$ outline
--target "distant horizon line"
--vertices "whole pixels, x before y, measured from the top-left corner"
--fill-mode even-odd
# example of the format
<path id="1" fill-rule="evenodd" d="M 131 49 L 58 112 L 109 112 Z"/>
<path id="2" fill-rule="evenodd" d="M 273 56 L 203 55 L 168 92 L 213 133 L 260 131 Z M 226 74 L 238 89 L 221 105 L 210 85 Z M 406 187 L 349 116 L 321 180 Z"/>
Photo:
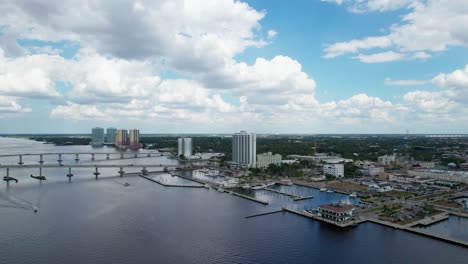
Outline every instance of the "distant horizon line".
<path id="1" fill-rule="evenodd" d="M 252 132 L 258 135 L 296 135 L 300 136 L 321 135 L 335 135 L 339 136 L 348 135 L 402 135 L 406 136 L 425 135 L 434 135 L 438 136 L 442 135 L 453 136 L 468 136 L 468 133 L 413 133 L 409 134 L 403 133 L 260 133 Z M 0 136 L 58 136 L 87 135 L 91 136 L 91 133 L 0 133 Z M 226 133 L 228 132 L 220 133 L 196 133 L 198 132 L 190 133 L 181 133 L 169 132 L 167 133 L 140 133 L 140 136 L 149 135 L 231 135 L 238 132 Z"/>

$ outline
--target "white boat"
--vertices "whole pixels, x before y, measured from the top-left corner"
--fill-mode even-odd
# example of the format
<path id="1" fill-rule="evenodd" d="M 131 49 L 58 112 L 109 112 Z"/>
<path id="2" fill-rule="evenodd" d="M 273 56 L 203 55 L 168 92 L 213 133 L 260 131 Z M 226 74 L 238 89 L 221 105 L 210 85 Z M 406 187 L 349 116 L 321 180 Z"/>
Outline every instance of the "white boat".
<path id="1" fill-rule="evenodd" d="M 334 190 L 333 189 L 329 189 L 328 188 L 327 193 L 334 193 Z"/>
<path id="2" fill-rule="evenodd" d="M 267 185 L 265 184 L 261 184 L 263 185 L 256 186 L 251 188 L 254 190 L 259 190 L 267 187 Z"/>
<path id="3" fill-rule="evenodd" d="M 251 189 L 251 186 L 248 184 L 244 184 L 242 187 L 242 189 Z"/>
<path id="4" fill-rule="evenodd" d="M 217 189 L 218 191 L 223 193 L 224 191 L 225 190 L 221 187 L 220 187 Z"/>
<path id="5" fill-rule="evenodd" d="M 325 188 L 320 188 L 320 191 L 323 192 L 327 191 L 327 189 Z"/>
<path id="6" fill-rule="evenodd" d="M 267 187 L 271 187 L 276 185 L 276 183 L 274 182 L 269 182 L 271 183 L 267 183 L 266 186 Z"/>
<path id="7" fill-rule="evenodd" d="M 349 196 L 351 198 L 356 198 L 357 196 L 356 192 L 352 192 Z"/>

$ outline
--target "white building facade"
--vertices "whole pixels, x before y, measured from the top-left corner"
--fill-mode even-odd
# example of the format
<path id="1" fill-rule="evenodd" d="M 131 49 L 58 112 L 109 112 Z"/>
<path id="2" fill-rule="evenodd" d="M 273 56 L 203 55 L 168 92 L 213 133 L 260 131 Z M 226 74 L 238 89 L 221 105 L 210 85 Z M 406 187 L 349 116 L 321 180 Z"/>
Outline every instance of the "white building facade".
<path id="1" fill-rule="evenodd" d="M 278 165 L 282 163 L 282 156 L 279 154 L 272 154 L 272 152 L 268 152 L 266 153 L 258 154 L 257 156 L 256 163 L 256 167 L 259 168 L 265 168 L 272 164 Z"/>
<path id="2" fill-rule="evenodd" d="M 378 157 L 378 163 L 384 165 L 388 166 L 392 166 L 394 165 L 396 160 L 396 156 L 394 155 L 383 155 Z"/>
<path id="3" fill-rule="evenodd" d="M 192 138 L 184 138 L 180 137 L 179 139 L 178 137 L 178 156 L 182 155 L 187 158 L 189 158 L 191 157 L 193 152 L 192 147 Z"/>
<path id="4" fill-rule="evenodd" d="M 253 133 L 249 133 L 242 131 L 233 135 L 232 140 L 232 160 L 235 164 L 244 165 L 251 167 L 256 167 L 256 135 Z"/>
<path id="5" fill-rule="evenodd" d="M 323 170 L 325 174 L 329 174 L 334 176 L 338 178 L 344 177 L 344 165 L 342 164 L 327 164 L 323 166 Z"/>

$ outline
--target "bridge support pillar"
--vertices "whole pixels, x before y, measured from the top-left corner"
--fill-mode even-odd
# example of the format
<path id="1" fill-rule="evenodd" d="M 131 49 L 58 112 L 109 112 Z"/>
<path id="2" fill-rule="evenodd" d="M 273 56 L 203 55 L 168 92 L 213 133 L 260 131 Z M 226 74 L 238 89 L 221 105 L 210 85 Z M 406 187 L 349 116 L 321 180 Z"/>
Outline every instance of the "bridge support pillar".
<path id="1" fill-rule="evenodd" d="M 95 159 L 95 154 L 91 154 L 91 160 L 94 161 Z"/>
<path id="2" fill-rule="evenodd" d="M 80 159 L 79 158 L 79 154 L 75 154 L 76 157 L 75 160 L 77 163 Z"/>
<path id="3" fill-rule="evenodd" d="M 61 164 L 62 166 L 62 160 L 63 162 L 62 158 L 62 154 L 58 154 L 58 160 L 57 160 L 60 166 Z"/>
<path id="4" fill-rule="evenodd" d="M 120 153 L 120 159 L 123 159 L 124 158 L 124 154 L 122 153 Z"/>
<path id="5" fill-rule="evenodd" d="M 7 186 L 9 183 L 9 181 L 16 181 L 14 182 L 18 183 L 18 180 L 15 178 L 9 176 L 9 168 L 6 168 L 6 176 L 3 177 L 3 180 L 7 182 Z"/>
<path id="6" fill-rule="evenodd" d="M 43 156 L 41 153 L 39 156 L 40 158 L 39 162 L 41 165 L 45 162 L 43 160 Z"/>
<path id="7" fill-rule="evenodd" d="M 145 168 L 147 167 L 143 167 L 142 171 L 141 169 L 142 175 L 147 175 L 148 174 L 148 170 Z"/>
<path id="8" fill-rule="evenodd" d="M 96 181 L 98 179 L 98 175 L 100 175 L 100 173 L 98 171 L 98 167 L 95 167 L 95 172 L 93 173 L 95 176 Z"/>
<path id="9" fill-rule="evenodd" d="M 106 159 L 109 160 L 110 158 L 110 154 L 108 152 L 106 155 Z"/>
<path id="10" fill-rule="evenodd" d="M 71 171 L 71 167 L 69 167 L 69 171 L 67 175 L 66 175 L 68 178 L 70 182 L 71 180 L 71 178 L 73 175 Z"/>
<path id="11" fill-rule="evenodd" d="M 120 167 L 120 170 L 118 172 L 120 175 L 120 177 L 123 177 L 123 174 L 126 172 L 123 171 L 123 167 Z"/>
<path id="12" fill-rule="evenodd" d="M 19 155 L 19 160 L 18 164 L 21 165 L 23 165 L 24 164 L 22 160 L 22 155 Z"/>

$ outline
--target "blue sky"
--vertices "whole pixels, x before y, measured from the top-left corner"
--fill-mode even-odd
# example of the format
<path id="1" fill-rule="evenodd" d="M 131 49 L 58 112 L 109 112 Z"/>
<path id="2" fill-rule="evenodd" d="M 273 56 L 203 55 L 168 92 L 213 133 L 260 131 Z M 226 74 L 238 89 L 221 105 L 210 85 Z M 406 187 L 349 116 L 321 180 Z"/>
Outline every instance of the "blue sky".
<path id="1" fill-rule="evenodd" d="M 0 19 L 0 133 L 88 133 L 93 126 L 126 128 L 135 127 L 146 133 L 228 133 L 240 130 L 249 130 L 260 133 L 403 133 L 408 129 L 415 133 L 467 133 L 468 109 L 468 34 L 466 29 L 468 5 L 464 0 L 387 0 L 241 1 L 226 0 L 174 1 L 109 1 L 91 2 L 59 0 L 33 4 L 28 1 L 5 1 L 0 4 L 0 12 L 7 15 Z"/>

